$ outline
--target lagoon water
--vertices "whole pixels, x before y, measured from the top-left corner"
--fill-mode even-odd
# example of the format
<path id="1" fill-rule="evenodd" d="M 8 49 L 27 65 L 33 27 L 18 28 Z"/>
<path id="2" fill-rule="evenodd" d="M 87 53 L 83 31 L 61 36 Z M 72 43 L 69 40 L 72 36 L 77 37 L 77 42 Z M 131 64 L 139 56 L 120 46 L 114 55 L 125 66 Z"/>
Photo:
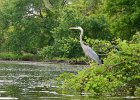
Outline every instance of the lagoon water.
<path id="1" fill-rule="evenodd" d="M 126 100 L 126 98 L 110 97 L 94 97 L 90 95 L 85 94 L 85 95 L 64 94 L 59 90 L 58 91 L 58 87 L 55 81 L 55 78 L 64 72 L 68 72 L 75 73 L 76 75 L 77 70 L 81 70 L 88 67 L 87 65 L 71 65 L 62 63 L 58 64 L 50 64 L 46 62 L 29 62 L 23 61 L 25 62 L 11 61 L 0 61 L 0 100 Z"/>

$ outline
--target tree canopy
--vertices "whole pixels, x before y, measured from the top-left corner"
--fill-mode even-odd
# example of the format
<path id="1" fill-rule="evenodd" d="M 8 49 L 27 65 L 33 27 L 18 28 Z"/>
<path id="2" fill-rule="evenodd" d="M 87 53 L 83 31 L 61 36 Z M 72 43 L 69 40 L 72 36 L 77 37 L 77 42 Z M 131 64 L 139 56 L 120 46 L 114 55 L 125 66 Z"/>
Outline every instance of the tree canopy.
<path id="1" fill-rule="evenodd" d="M 131 0 L 133 1 L 125 0 L 117 0 L 113 1 L 107 0 L 80 0 L 76 1 L 72 0 L 56 0 L 58 1 L 50 0 L 30 0 L 32 1 L 24 0 L 4 0 L 6 1 L 1 0 L 0 12 L 1 12 L 0 18 L 0 22 L 1 48 L 5 48 L 8 50 L 21 53 L 22 51 L 26 52 L 37 53 L 37 51 L 46 46 L 55 44 L 56 41 L 63 38 L 78 38 L 79 34 L 76 32 L 68 31 L 69 27 L 74 26 L 82 26 L 86 32 L 84 35 L 92 39 L 97 39 L 110 40 L 116 37 L 129 40 L 139 30 L 140 4 L 139 0 Z"/>

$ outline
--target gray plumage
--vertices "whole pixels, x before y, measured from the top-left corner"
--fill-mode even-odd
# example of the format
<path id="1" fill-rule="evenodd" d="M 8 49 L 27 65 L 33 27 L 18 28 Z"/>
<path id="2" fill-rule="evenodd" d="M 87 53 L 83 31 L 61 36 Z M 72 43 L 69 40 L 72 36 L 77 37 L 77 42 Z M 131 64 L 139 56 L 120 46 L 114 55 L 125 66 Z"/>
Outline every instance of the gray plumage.
<path id="1" fill-rule="evenodd" d="M 95 60 L 98 64 L 102 64 L 100 59 L 99 58 L 99 57 L 96 53 L 96 52 L 92 50 L 92 48 L 87 45 L 84 44 L 82 40 L 83 33 L 83 29 L 80 27 L 72 27 L 69 29 L 77 29 L 81 31 L 80 36 L 80 43 L 83 50 L 86 56 L 87 56 L 93 60 Z"/>

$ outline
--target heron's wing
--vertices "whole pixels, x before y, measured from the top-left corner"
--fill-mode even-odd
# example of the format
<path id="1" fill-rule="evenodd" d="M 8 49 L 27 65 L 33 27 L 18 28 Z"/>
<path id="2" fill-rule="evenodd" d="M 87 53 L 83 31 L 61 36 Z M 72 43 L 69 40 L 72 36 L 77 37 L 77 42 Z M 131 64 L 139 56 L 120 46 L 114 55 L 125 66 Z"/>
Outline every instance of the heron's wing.
<path id="1" fill-rule="evenodd" d="M 86 45 L 85 45 L 82 47 L 85 53 L 85 55 L 96 61 L 97 63 L 101 64 L 101 62 L 98 55 L 97 55 L 95 51 L 92 50 L 92 48 Z"/>

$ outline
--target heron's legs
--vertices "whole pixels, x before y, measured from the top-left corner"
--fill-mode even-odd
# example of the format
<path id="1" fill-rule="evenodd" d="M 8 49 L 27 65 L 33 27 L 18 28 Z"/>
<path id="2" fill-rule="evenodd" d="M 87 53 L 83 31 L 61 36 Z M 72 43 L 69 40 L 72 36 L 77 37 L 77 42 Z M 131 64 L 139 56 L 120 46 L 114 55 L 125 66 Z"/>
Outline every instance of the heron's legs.
<path id="1" fill-rule="evenodd" d="M 89 64 L 93 61 L 92 60 L 91 61 L 89 57 L 85 56 L 86 60 L 84 61 L 87 65 L 91 65 Z"/>

